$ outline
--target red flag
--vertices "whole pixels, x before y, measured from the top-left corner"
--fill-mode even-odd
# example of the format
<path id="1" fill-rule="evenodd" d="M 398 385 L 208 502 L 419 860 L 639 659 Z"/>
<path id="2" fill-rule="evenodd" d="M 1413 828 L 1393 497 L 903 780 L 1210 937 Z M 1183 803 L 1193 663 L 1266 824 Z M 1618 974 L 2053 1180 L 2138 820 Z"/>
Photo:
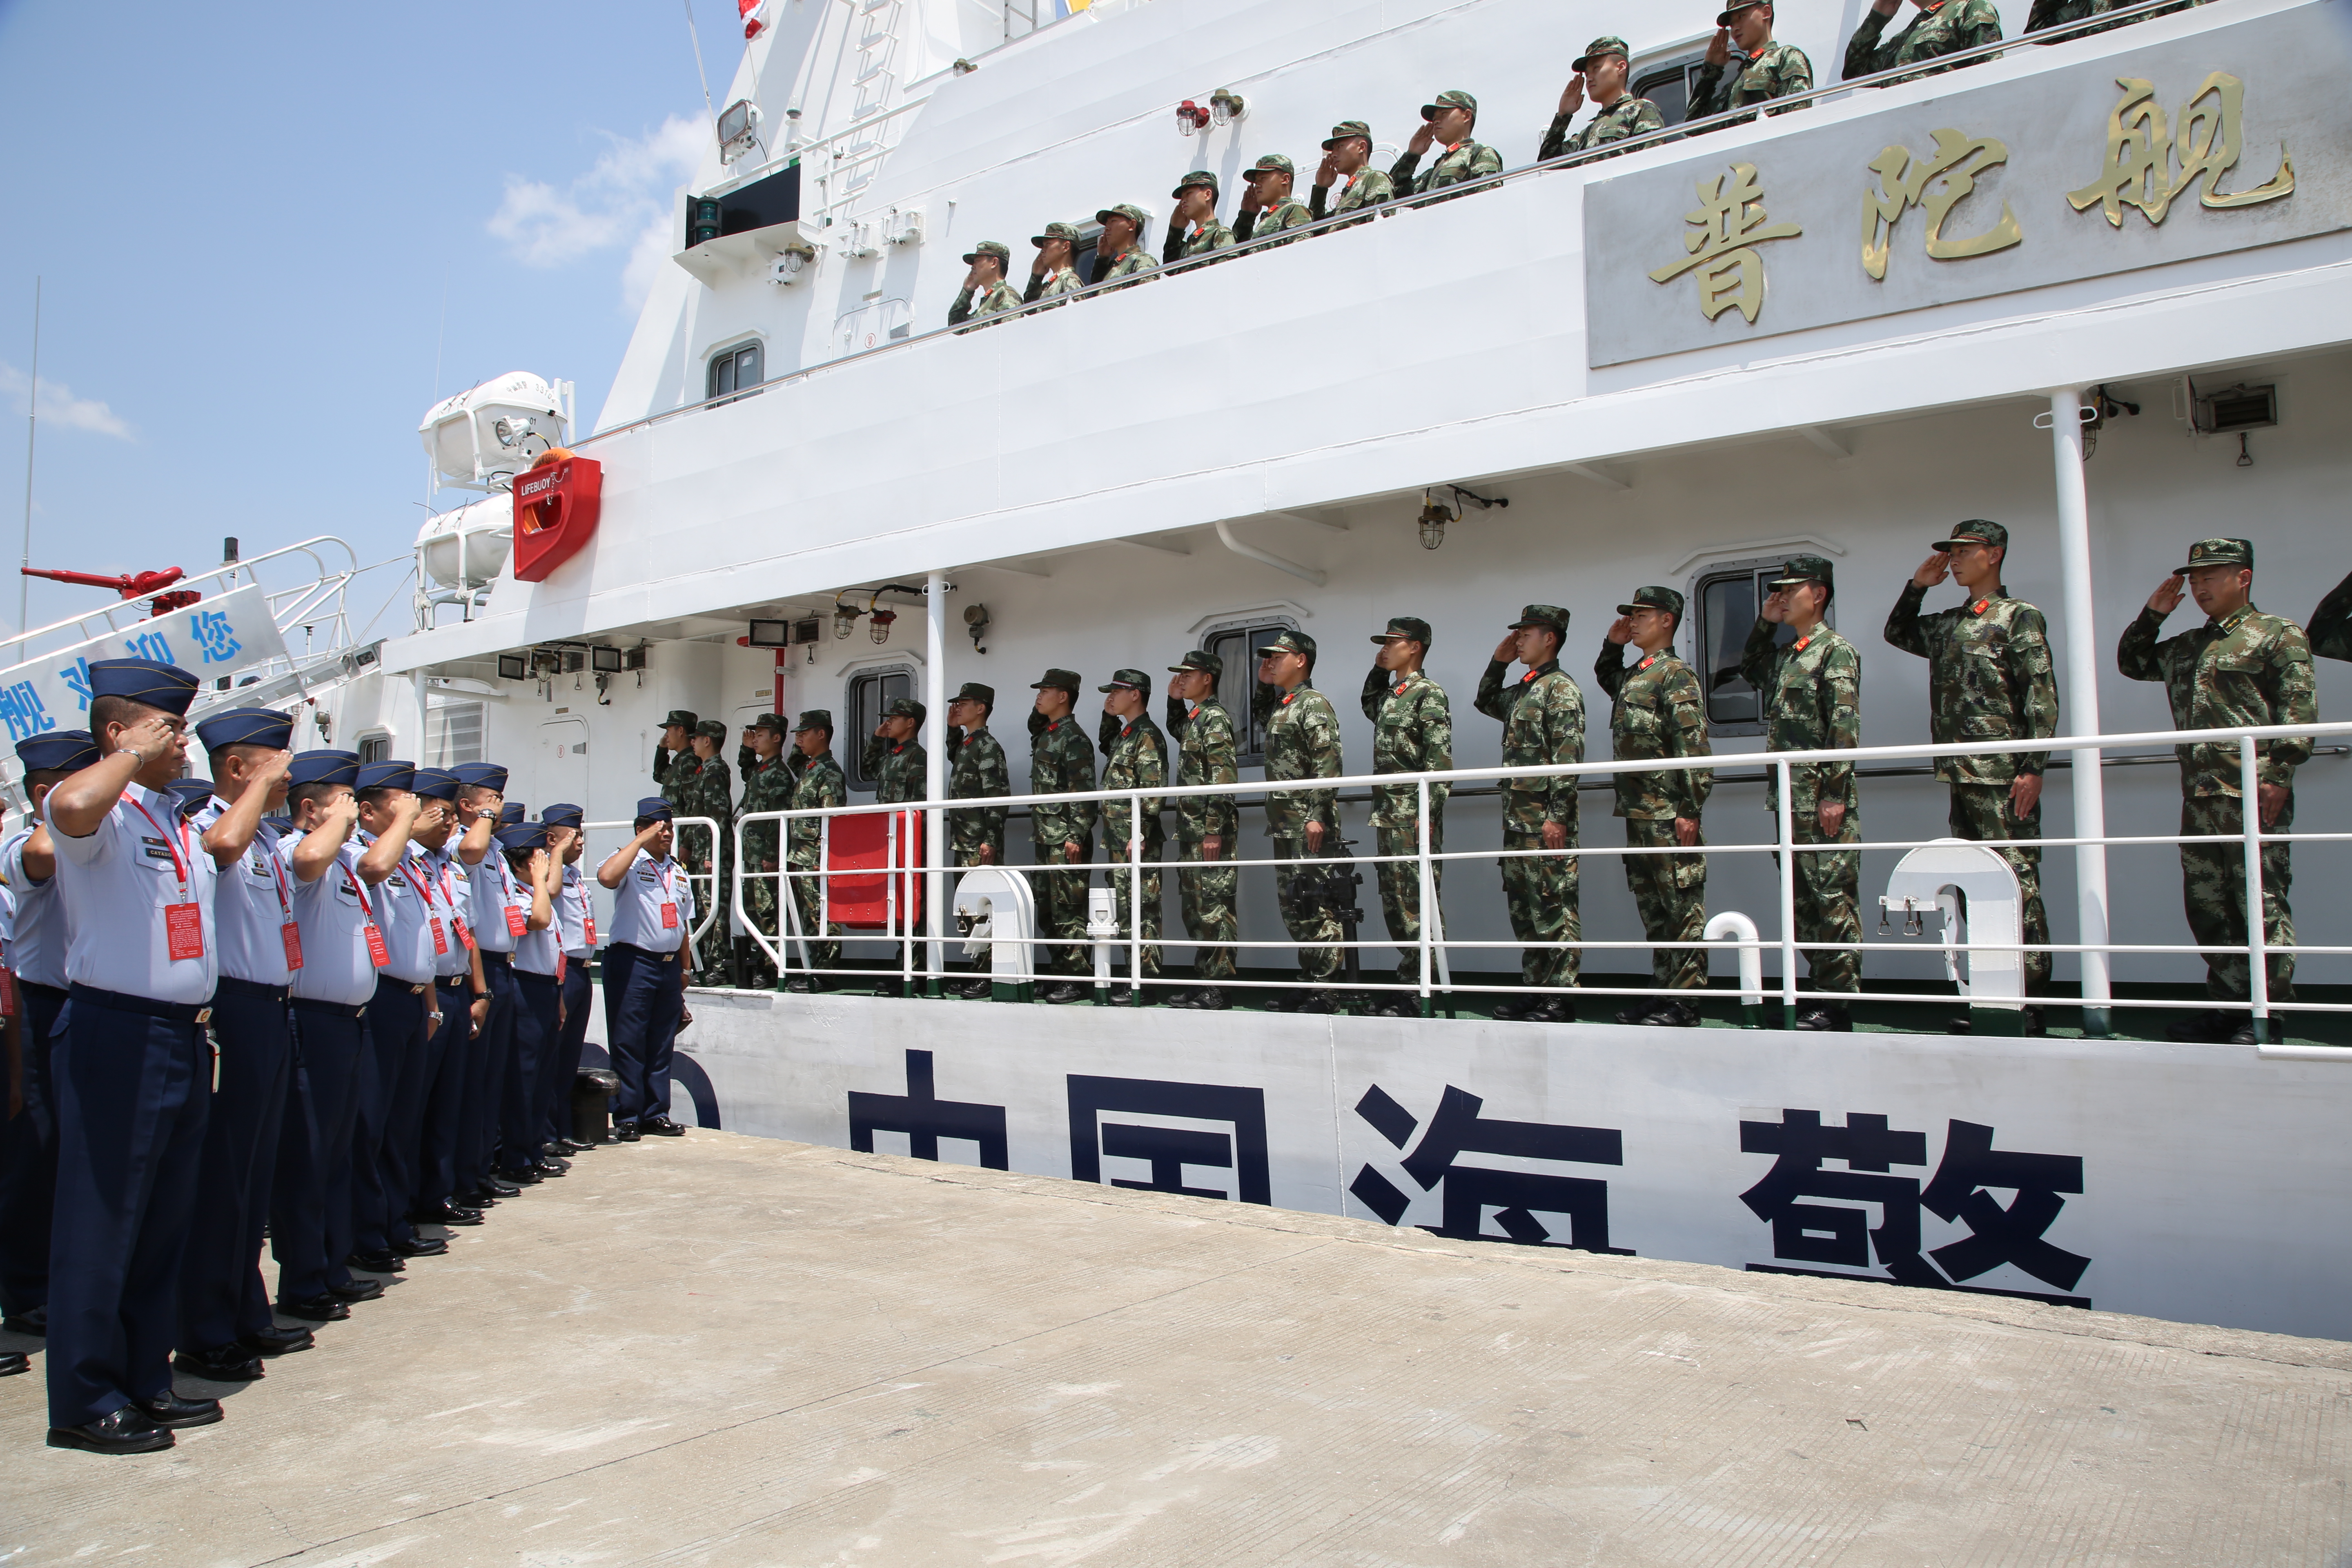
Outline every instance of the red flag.
<path id="1" fill-rule="evenodd" d="M 744 24 L 744 36 L 747 41 L 755 37 L 765 29 L 767 24 L 761 15 L 766 0 L 739 0 L 739 16 Z"/>

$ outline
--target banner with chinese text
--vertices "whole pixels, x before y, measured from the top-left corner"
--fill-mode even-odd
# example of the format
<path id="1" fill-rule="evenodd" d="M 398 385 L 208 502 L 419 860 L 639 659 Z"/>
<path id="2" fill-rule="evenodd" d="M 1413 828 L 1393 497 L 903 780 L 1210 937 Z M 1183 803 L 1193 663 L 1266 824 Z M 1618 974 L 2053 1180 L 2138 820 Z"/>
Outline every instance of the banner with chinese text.
<path id="1" fill-rule="evenodd" d="M 251 584 L 167 615 L 0 671 L 0 724 L 5 724 L 9 746 L 41 732 L 86 727 L 89 704 L 88 666 L 91 661 L 120 658 L 147 658 L 176 665 L 198 676 L 206 686 L 286 654 L 262 587 Z"/>

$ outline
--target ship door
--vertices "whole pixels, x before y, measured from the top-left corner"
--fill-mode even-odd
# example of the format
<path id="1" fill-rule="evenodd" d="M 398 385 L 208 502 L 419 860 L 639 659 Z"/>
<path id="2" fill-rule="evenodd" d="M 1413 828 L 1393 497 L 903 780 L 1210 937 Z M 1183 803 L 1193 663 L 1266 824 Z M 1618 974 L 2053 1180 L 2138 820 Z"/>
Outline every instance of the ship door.
<path id="1" fill-rule="evenodd" d="M 533 778 L 534 794 L 528 798 L 528 810 L 533 817 L 549 804 L 568 803 L 586 806 L 589 784 L 589 728 L 584 717 L 557 717 L 542 723 Z"/>

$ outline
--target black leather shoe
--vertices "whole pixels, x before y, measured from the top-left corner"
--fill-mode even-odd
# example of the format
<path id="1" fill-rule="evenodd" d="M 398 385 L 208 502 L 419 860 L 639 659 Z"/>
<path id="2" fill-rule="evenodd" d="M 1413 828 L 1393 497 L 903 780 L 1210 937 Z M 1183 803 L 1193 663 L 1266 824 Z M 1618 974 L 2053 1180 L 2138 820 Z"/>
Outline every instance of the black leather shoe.
<path id="1" fill-rule="evenodd" d="M 873 986 L 873 994 L 877 997 L 898 998 L 903 995 L 902 980 L 895 976 L 877 980 Z"/>
<path id="2" fill-rule="evenodd" d="M 355 1253 L 344 1258 L 344 1265 L 348 1268 L 372 1274 L 394 1274 L 404 1271 L 404 1265 L 400 1255 L 396 1250 L 388 1249 L 381 1252 Z"/>
<path id="3" fill-rule="evenodd" d="M 509 1166 L 500 1168 L 498 1173 L 499 1180 L 515 1186 L 519 1192 L 521 1186 L 540 1184 L 542 1178 L 537 1170 Z"/>
<path id="4" fill-rule="evenodd" d="M 1795 1024 L 1797 1030 L 1811 1032 L 1853 1032 L 1850 1010 L 1847 1005 L 1815 1003 L 1801 1006 Z"/>
<path id="5" fill-rule="evenodd" d="M 1696 1008 L 1678 1001 L 1671 1001 L 1653 1012 L 1644 1022 L 1654 1026 L 1678 1027 L 1699 1027 L 1703 1020 Z"/>
<path id="6" fill-rule="evenodd" d="M 1297 1005 L 1295 1011 L 1300 1014 L 1328 1016 L 1337 1014 L 1341 1011 L 1339 1000 L 1336 993 L 1326 987 L 1314 987 Z"/>
<path id="7" fill-rule="evenodd" d="M 26 1373 L 30 1365 L 28 1356 L 23 1352 L 0 1352 L 0 1377 Z"/>
<path id="8" fill-rule="evenodd" d="M 1576 1005 L 1572 999 L 1562 995 L 1550 995 L 1544 998 L 1522 1016 L 1522 1021 L 1553 1024 L 1571 1023 L 1577 1021 Z"/>
<path id="9" fill-rule="evenodd" d="M 223 1420 L 224 1413 L 220 1401 L 211 1398 L 185 1399 L 168 1389 L 156 1398 L 134 1401 L 139 1409 L 158 1427 L 172 1429 L 215 1424 Z"/>
<path id="10" fill-rule="evenodd" d="M 405 1241 L 394 1243 L 394 1250 L 403 1258 L 416 1258 L 440 1256 L 448 1252 L 448 1245 L 446 1241 L 437 1237 L 415 1237 Z"/>
<path id="11" fill-rule="evenodd" d="M 2252 1018 L 2249 1014 L 2232 1031 L 2227 1043 L 2234 1045 L 2251 1047 L 2258 1045 Z M 2283 1016 L 2273 1014 L 2265 1020 L 2268 1026 L 2268 1043 L 2277 1045 L 2287 1043 Z"/>
<path id="12" fill-rule="evenodd" d="M 216 1382 L 245 1383 L 260 1380 L 266 1373 L 260 1356 L 238 1343 L 234 1343 L 203 1352 L 182 1351 L 173 1355 L 173 1370 L 202 1379 Z"/>
<path id="13" fill-rule="evenodd" d="M 1614 1022 L 1622 1026 L 1636 1026 L 1647 1023 L 1661 1005 L 1654 998 L 1641 998 L 1613 1014 Z"/>
<path id="14" fill-rule="evenodd" d="M 46 1441 L 50 1447 L 77 1449 L 105 1455 L 133 1455 L 172 1448 L 175 1441 L 171 1431 L 160 1426 L 134 1405 L 125 1405 L 93 1422 L 72 1427 L 50 1427 Z"/>
<path id="15" fill-rule="evenodd" d="M 1227 1010 L 1231 1007 L 1231 1003 L 1218 987 L 1212 985 L 1198 987 L 1192 993 L 1192 1000 L 1189 1005 L 1196 1009 L 1212 1011 Z"/>
<path id="16" fill-rule="evenodd" d="M 2022 1010 L 2022 1034 L 2029 1037 L 2044 1037 L 2047 1034 L 2046 1008 L 2039 1005 L 2029 1005 Z"/>
<path id="17" fill-rule="evenodd" d="M 684 1126 L 667 1117 L 656 1117 L 639 1121 L 638 1127 L 641 1134 L 667 1137 L 682 1137 L 686 1130 Z"/>
<path id="18" fill-rule="evenodd" d="M 814 994 L 822 988 L 818 982 L 807 975 L 795 975 L 785 983 L 785 989 L 789 994 Z"/>
<path id="19" fill-rule="evenodd" d="M 1051 984 L 1039 993 L 1039 999 L 1051 1005 L 1066 1005 L 1089 999 L 1091 988 L 1066 980 Z"/>
<path id="20" fill-rule="evenodd" d="M 351 1314 L 347 1305 L 331 1293 L 307 1299 L 281 1300 L 276 1308 L 278 1314 L 310 1322 L 323 1322 L 347 1320 Z"/>
<path id="21" fill-rule="evenodd" d="M 634 1142 L 641 1140 L 642 1134 L 636 1123 L 616 1122 L 614 1128 L 614 1136 L 616 1142 Z"/>
<path id="22" fill-rule="evenodd" d="M 328 1295 L 339 1302 L 348 1305 L 376 1300 L 383 1294 L 384 1287 L 381 1281 L 373 1279 L 357 1279 L 343 1286 L 329 1286 Z"/>
<path id="23" fill-rule="evenodd" d="M 484 1223 L 479 1210 L 448 1202 L 415 1210 L 410 1216 L 412 1223 L 442 1225 L 450 1226 L 477 1226 Z"/>
<path id="24" fill-rule="evenodd" d="M 0 1318 L 0 1329 L 11 1333 L 45 1338 L 47 1321 L 46 1306 Z"/>
<path id="25" fill-rule="evenodd" d="M 2179 1043 L 2227 1043 L 2235 1028 L 2236 1021 L 2232 1016 L 2216 1008 L 2182 1016 L 2167 1027 L 2167 1038 Z"/>
<path id="26" fill-rule="evenodd" d="M 315 1337 L 310 1330 L 283 1327 L 273 1323 L 269 1328 L 241 1335 L 237 1344 L 255 1354 L 264 1357 L 298 1352 L 314 1347 Z"/>
<path id="27" fill-rule="evenodd" d="M 1492 1017 L 1499 1021 L 1518 1021 L 1540 1003 L 1540 999 L 1527 999 L 1507 997 L 1496 1000 L 1491 1010 Z"/>

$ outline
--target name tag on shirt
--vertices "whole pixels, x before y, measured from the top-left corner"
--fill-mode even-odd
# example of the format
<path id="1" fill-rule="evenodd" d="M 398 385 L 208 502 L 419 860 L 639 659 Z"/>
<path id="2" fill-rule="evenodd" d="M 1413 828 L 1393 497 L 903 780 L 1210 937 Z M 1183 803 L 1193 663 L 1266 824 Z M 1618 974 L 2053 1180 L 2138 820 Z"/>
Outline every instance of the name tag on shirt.
<path id="1" fill-rule="evenodd" d="M 663 930 L 674 930 L 679 928 L 678 908 L 673 901 L 661 905 L 661 914 Z"/>
<path id="2" fill-rule="evenodd" d="M 519 938 L 527 933 L 527 918 L 521 910 L 509 905 L 504 910 L 507 926 L 510 935 Z"/>
<path id="3" fill-rule="evenodd" d="M 201 906 L 194 901 L 166 905 L 164 909 L 168 959 L 173 962 L 202 959 L 205 955 Z"/>
<path id="4" fill-rule="evenodd" d="M 389 959 L 388 948 L 380 928 L 373 921 L 369 921 L 362 927 L 368 952 L 373 964 L 380 969 L 388 964 Z"/>
<path id="5" fill-rule="evenodd" d="M 281 925 L 281 936 L 288 968 L 291 971 L 299 971 L 304 965 L 299 925 L 289 921 Z"/>

